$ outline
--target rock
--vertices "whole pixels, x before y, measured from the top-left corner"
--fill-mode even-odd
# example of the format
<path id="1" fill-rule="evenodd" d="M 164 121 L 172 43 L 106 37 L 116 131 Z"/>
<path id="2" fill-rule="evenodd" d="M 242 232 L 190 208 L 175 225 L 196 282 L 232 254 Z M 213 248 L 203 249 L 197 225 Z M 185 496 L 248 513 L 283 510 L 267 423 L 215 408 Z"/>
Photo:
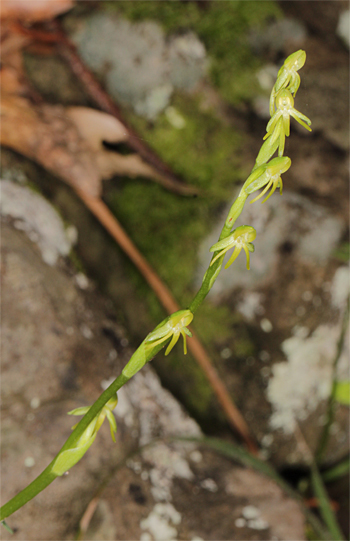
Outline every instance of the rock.
<path id="1" fill-rule="evenodd" d="M 307 34 L 306 28 L 302 21 L 296 18 L 289 17 L 285 17 L 270 24 L 263 30 L 251 32 L 249 36 L 249 42 L 255 53 L 260 55 L 268 53 L 274 56 L 284 50 L 288 47 L 292 50 L 296 50 L 303 48 Z"/>
<path id="2" fill-rule="evenodd" d="M 344 223 L 322 207 L 299 195 L 284 192 L 282 199 L 277 193 L 261 206 L 259 202 L 245 207 L 237 225 L 248 224 L 256 228 L 255 252 L 251 256 L 251 270 L 247 272 L 245 256 L 243 252 L 229 269 L 221 272 L 209 295 L 214 305 L 227 307 L 240 313 L 257 348 L 256 353 L 237 358 L 237 337 L 241 336 L 237 329 L 232 339 L 220 344 L 223 372 L 230 388 L 256 437 L 272 460 L 280 465 L 308 463 L 304 447 L 299 435 L 301 430 L 309 447 L 315 452 L 325 423 L 328 400 L 331 392 L 339 338 L 349 289 L 349 269 L 344 265 L 330 266 L 329 261 L 343 235 Z M 336 462 L 348 452 L 349 438 L 348 409 L 338 404 L 326 455 L 325 462 Z M 210 263 L 209 248 L 218 238 L 223 220 L 222 215 L 218 225 L 203 243 L 200 252 L 200 270 Z M 337 366 L 337 380 L 347 379 L 349 350 L 345 339 Z"/>
<path id="3" fill-rule="evenodd" d="M 39 194 L 27 188 L 6 180 L 1 181 L 1 182 L 1 189 L 0 212 L 2 216 L 10 216 L 14 220 L 14 226 L 18 229 L 25 230 L 31 240 L 36 242 L 41 251 L 42 257 L 45 262 L 50 265 L 54 265 L 57 261 L 59 256 L 67 256 L 71 248 L 71 243 L 65 231 L 64 225 L 62 220 L 55 209 Z"/>
<path id="4" fill-rule="evenodd" d="M 349 105 L 348 101 L 349 91 L 349 65 L 335 65 L 322 72 L 319 70 L 308 70 L 303 76 L 303 91 L 307 101 L 307 107 L 302 110 L 308 117 L 312 119 L 312 129 L 315 131 L 320 131 L 326 139 L 346 153 L 349 147 Z"/>
<path id="5" fill-rule="evenodd" d="M 337 34 L 342 40 L 348 49 L 349 49 L 350 43 L 350 10 L 345 10 L 347 11 L 343 11 L 339 16 L 339 19 L 337 29 Z"/>
<path id="6" fill-rule="evenodd" d="M 240 217 L 237 225 L 249 224 L 257 230 L 257 237 L 254 243 L 255 251 L 252 257 L 251 271 L 246 272 L 246 263 L 243 251 L 235 263 L 234 272 L 221 272 L 209 294 L 209 298 L 216 302 L 224 295 L 239 287 L 251 288 L 260 287 L 271 281 L 281 256 L 280 251 L 281 246 L 286 245 L 290 246 L 299 259 L 307 264 L 317 264 L 325 265 L 329 257 L 339 243 L 343 230 L 343 224 L 341 220 L 331 214 L 322 207 L 313 203 L 304 197 L 293 193 L 284 192 L 281 198 L 277 192 L 266 202 L 262 205 L 257 202 L 252 205 L 247 204 Z M 232 203 L 225 209 L 209 237 L 202 242 L 199 251 L 199 269 L 196 287 L 200 286 L 202 275 L 201 270 L 209 265 L 212 255 L 208 249 L 217 241 L 223 224 Z"/>
<path id="7" fill-rule="evenodd" d="M 205 47 L 192 31 L 167 39 L 161 27 L 155 21 L 146 21 L 139 23 L 132 23 L 123 18 L 101 13 L 96 13 L 84 21 L 73 37 L 86 64 L 105 80 L 108 93 L 117 100 L 132 106 L 136 113 L 149 119 L 154 119 L 168 106 L 174 89 L 191 90 L 204 76 L 207 64 Z"/>
<path id="8" fill-rule="evenodd" d="M 169 392 L 163 389 L 151 366 L 147 366 L 120 391 L 116 414 L 118 423 L 117 444 L 112 443 L 107 425 L 102 427 L 94 444 L 83 459 L 66 475 L 58 479 L 34 499 L 6 520 L 15 532 L 12 536 L 3 531 L 3 539 L 50 540 L 72 539 L 85 510 L 103 483 L 108 485 L 98 502 L 89 527 L 83 537 L 88 540 L 139 539 L 143 540 L 200 539 L 250 539 L 304 539 L 304 520 L 298 505 L 282 493 L 275 483 L 248 469 L 243 469 L 229 461 L 192 443 L 159 441 L 149 446 L 156 437 L 183 436 L 200 436 L 201 432 L 195 421 L 188 416 Z M 92 403 L 111 378 L 118 374 L 131 354 L 123 329 L 114 322 L 111 306 L 89 287 L 81 289 L 75 279 L 71 266 L 60 257 L 57 267 L 44 262 L 40 251 L 23 232 L 13 229 L 6 218 L 2 228 L 3 274 L 3 372 L 2 377 L 3 419 L 2 460 L 3 502 L 7 500 L 33 480 L 52 459 L 70 433 L 72 421 L 66 414 L 72 408 Z M 251 499 L 249 486 L 269 486 L 269 493 L 262 496 L 255 490 Z M 285 524 L 285 515 L 290 509 L 292 518 Z M 132 455 L 141 445 L 149 445 L 144 450 Z M 241 483 L 232 482 L 238 476 Z M 257 509 L 253 518 L 251 508 Z"/>

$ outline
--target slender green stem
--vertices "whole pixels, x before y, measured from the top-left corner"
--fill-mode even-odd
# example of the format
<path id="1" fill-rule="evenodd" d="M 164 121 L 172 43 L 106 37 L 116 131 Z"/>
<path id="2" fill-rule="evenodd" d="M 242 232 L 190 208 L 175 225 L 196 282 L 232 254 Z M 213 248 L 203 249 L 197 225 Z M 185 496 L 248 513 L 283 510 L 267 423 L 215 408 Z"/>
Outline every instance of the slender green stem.
<path id="1" fill-rule="evenodd" d="M 0 520 L 3 520 L 21 507 L 33 498 L 51 483 L 58 476 L 52 472 L 52 467 L 59 455 L 66 450 L 71 449 L 75 445 L 86 429 L 103 407 L 130 378 L 126 376 L 122 373 L 114 380 L 108 388 L 104 391 L 77 425 L 56 456 L 43 472 L 29 485 L 9 501 L 0 508 Z M 155 355 L 164 346 L 160 345 L 146 353 L 146 362 L 152 359 Z"/>
<path id="2" fill-rule="evenodd" d="M 164 347 L 164 340 L 170 337 L 172 329 L 178 329 L 178 325 L 182 322 L 180 310 L 175 316 L 181 320 L 171 321 L 176 327 L 168 327 L 171 316 L 161 324 L 161 329 L 157 326 L 153 333 L 156 337 L 153 346 L 149 335 L 134 353 L 121 374 L 114 381 L 100 396 L 77 425 L 70 436 L 54 459 L 44 471 L 28 486 L 13 498 L 0 509 L 0 520 L 6 518 L 30 500 L 50 484 L 57 476 L 61 475 L 78 461 L 93 442 L 96 435 L 94 420 L 100 413 L 109 400 L 115 398 L 117 391 Z M 224 254 L 220 257 L 214 254 L 210 265 L 205 274 L 200 288 L 189 307 L 191 319 L 193 315 L 208 294 L 221 270 Z M 253 172 L 261 164 L 267 162 L 280 145 L 280 157 L 283 150 L 280 143 L 290 133 L 283 133 L 281 121 L 278 126 L 265 142 L 260 151 Z M 248 195 L 245 183 L 229 212 L 219 238 L 219 242 L 225 239 L 231 235 L 233 226 L 242 211 Z M 290 83 L 289 79 L 280 81 L 280 73 L 276 83 L 276 88 L 286 88 Z M 253 191 L 250 185 L 249 194 L 264 186 L 258 182 Z M 293 59 L 292 65 L 296 71 L 304 64 L 299 62 L 297 67 Z M 294 54 L 303 58 L 305 53 L 301 50 Z M 262 182 L 266 184 L 269 180 L 261 175 Z M 289 56 L 285 63 L 289 66 L 291 61 Z M 259 177 L 260 171 L 254 177 L 254 182 Z M 272 103 L 273 105 L 276 98 L 274 93 Z M 279 174 L 287 169 L 282 167 Z M 160 332 L 165 326 L 165 334 Z M 251 179 L 251 175 L 247 180 L 249 185 Z M 187 332 L 183 327 L 181 332 Z M 175 336 L 175 331 L 173 331 L 173 341 Z"/>
<path id="3" fill-rule="evenodd" d="M 320 513 L 331 535 L 332 541 L 343 541 L 344 537 L 331 506 L 327 492 L 323 483 L 323 481 L 318 469 L 315 461 L 313 461 L 311 465 L 311 480 L 314 492 L 318 500 Z"/>
<path id="4" fill-rule="evenodd" d="M 31 483 L 23 490 L 1 507 L 1 520 L 2 520 L 9 516 L 21 507 L 26 503 L 32 499 L 40 492 L 46 488 L 57 476 L 50 472 L 53 460 L 46 469 Z"/>
<path id="5" fill-rule="evenodd" d="M 334 419 L 336 385 L 337 379 L 337 368 L 340 357 L 343 350 L 344 342 L 349 320 L 349 300 L 348 298 L 346 309 L 343 318 L 340 335 L 338 340 L 336 353 L 333 364 L 333 377 L 332 388 L 327 407 L 327 419 L 319 443 L 318 448 L 316 452 L 315 459 L 319 465 L 321 462 L 328 444 L 330 433 L 330 429 Z"/>

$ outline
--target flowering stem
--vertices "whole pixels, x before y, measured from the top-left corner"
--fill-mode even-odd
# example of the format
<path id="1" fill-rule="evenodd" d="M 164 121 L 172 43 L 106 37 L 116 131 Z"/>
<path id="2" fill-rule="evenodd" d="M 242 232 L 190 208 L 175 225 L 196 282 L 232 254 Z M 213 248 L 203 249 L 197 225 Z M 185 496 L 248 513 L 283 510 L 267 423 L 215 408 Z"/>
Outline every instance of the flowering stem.
<path id="1" fill-rule="evenodd" d="M 89 409 L 73 431 L 55 458 L 35 480 L 0 509 L 0 520 L 3 520 L 21 507 L 49 485 L 55 478 L 71 468 L 83 455 L 95 439 L 97 418 L 109 400 L 116 399 L 116 392 L 163 348 L 167 340 L 171 338 L 167 353 L 180 336 L 191 335 L 187 328 L 195 312 L 208 294 L 221 270 L 225 252 L 232 247 L 244 248 L 249 266 L 248 251 L 254 250 L 249 238 L 243 238 L 239 231 L 242 227 L 232 231 L 232 227 L 242 211 L 248 196 L 255 191 L 265 187 L 264 193 L 271 187 L 271 195 L 278 185 L 282 188 L 281 174 L 290 167 L 290 158 L 282 158 L 285 137 L 289 136 L 289 119 L 286 115 L 291 114 L 299 123 L 301 119 L 309 120 L 293 108 L 295 94 L 299 86 L 299 76 L 297 72 L 305 62 L 305 51 L 297 51 L 286 60 L 278 75 L 270 100 L 271 115 L 274 119 L 269 125 L 270 131 L 265 135 L 265 139 L 252 172 L 240 191 L 229 212 L 217 243 L 212 248 L 215 252 L 198 291 L 188 309 L 175 312 L 160 324 L 146 338 L 132 356 L 122 372 Z M 282 99 L 288 100 L 290 113 L 281 110 L 274 113 L 275 105 L 280 103 Z M 279 158 L 268 161 L 279 146 Z M 249 226 L 244 226 L 244 232 L 254 230 Z M 224 248 L 221 256 L 217 249 Z M 111 410 L 104 415 L 111 416 Z M 229 238 L 228 242 L 219 243 Z"/>

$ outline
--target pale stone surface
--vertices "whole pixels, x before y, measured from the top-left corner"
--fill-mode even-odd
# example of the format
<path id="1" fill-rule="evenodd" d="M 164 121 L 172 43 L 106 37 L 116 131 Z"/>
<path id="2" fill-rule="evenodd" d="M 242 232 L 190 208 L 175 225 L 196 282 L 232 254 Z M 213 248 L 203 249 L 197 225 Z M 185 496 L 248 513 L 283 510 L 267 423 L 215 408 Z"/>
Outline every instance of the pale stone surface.
<path id="1" fill-rule="evenodd" d="M 39 194 L 28 188 L 7 180 L 2 180 L 0 186 L 0 192 L 1 196 L 0 205 L 0 211 L 1 215 L 10 217 L 15 220 L 14 224 L 16 228 L 25 231 L 30 238 L 37 243 L 41 251 L 43 259 L 48 265 L 54 265 L 60 255 L 64 256 L 68 255 L 72 245 L 66 233 L 62 219 L 54 208 Z"/>
<path id="2" fill-rule="evenodd" d="M 136 113 L 152 120 L 168 106 L 174 89 L 190 90 L 203 78 L 207 66 L 206 51 L 203 44 L 192 31 L 167 39 L 160 25 L 153 21 L 146 21 L 139 23 L 132 23 L 125 19 L 109 14 L 97 13 L 82 22 L 80 28 L 73 37 L 85 62 L 97 73 L 105 76 L 107 88 L 111 96 L 133 106 Z"/>

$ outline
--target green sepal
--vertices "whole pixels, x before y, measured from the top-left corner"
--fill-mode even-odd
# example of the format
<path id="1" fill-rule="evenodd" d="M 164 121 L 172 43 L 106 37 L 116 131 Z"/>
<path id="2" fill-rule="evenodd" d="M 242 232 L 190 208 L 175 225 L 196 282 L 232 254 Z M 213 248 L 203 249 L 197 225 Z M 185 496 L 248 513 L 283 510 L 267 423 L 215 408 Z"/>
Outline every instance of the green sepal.
<path id="1" fill-rule="evenodd" d="M 72 410 L 66 413 L 69 415 L 76 415 L 74 416 L 84 415 L 87 413 L 90 408 L 90 406 L 86 406 L 88 407 L 80 407 Z"/>
<path id="2" fill-rule="evenodd" d="M 76 448 L 66 450 L 59 454 L 52 467 L 51 472 L 57 476 L 61 476 L 75 465 L 81 459 L 92 444 L 95 440 L 96 434 L 94 434 L 85 444 Z"/>

